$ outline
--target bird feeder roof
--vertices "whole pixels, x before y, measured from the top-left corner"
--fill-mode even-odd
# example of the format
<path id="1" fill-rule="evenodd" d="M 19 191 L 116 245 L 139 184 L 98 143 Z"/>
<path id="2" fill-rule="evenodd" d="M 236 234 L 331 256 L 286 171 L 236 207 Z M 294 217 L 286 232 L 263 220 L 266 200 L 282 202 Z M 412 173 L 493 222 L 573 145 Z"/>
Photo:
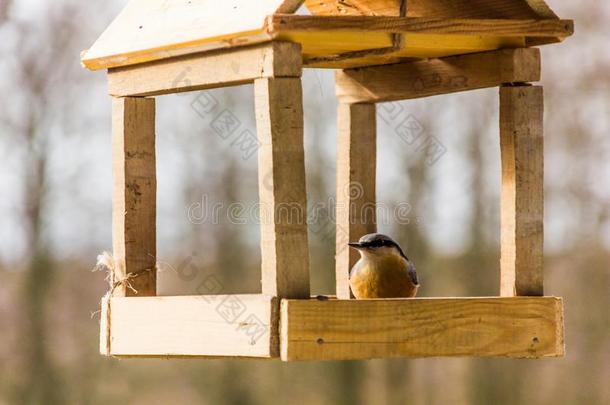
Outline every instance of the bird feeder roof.
<path id="1" fill-rule="evenodd" d="M 279 40 L 297 42 L 302 45 L 304 61 L 308 66 L 339 68 L 388 63 L 415 57 L 422 58 L 448 56 L 504 48 L 522 47 L 557 42 L 574 33 L 572 21 L 559 19 L 543 0 L 493 0 L 477 2 L 462 0 L 409 0 L 405 13 L 404 0 L 352 0 L 348 2 L 337 0 L 223 0 L 130 0 L 124 9 L 90 48 L 82 54 L 82 64 L 90 70 L 105 69 L 137 64 L 184 55 Z M 295 14 L 304 3 L 311 15 L 299 15 Z"/>

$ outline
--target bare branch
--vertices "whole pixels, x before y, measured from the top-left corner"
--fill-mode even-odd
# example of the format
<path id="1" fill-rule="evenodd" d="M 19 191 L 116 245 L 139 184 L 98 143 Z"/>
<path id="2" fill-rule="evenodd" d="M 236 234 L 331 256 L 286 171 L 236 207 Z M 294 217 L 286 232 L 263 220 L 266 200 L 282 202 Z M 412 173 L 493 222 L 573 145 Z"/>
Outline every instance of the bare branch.
<path id="1" fill-rule="evenodd" d="M 13 2 L 13 0 L 3 0 L 0 4 L 0 25 L 1 25 L 7 21 L 8 21 L 8 17 L 11 6 Z"/>

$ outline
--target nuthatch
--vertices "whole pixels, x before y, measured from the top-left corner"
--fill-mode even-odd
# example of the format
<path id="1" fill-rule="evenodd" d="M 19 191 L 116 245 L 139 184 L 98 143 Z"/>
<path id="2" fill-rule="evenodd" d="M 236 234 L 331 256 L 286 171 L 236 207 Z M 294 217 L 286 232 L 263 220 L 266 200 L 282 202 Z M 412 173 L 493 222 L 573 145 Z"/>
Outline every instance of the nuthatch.
<path id="1" fill-rule="evenodd" d="M 397 298 L 402 297 L 411 298 L 416 296 L 420 284 L 414 266 L 397 243 L 388 236 L 380 234 L 369 234 L 364 236 L 356 243 L 348 243 L 349 246 L 359 251 L 361 258 L 352 268 L 350 274 L 350 284 L 353 294 L 357 299 L 376 298 Z"/>

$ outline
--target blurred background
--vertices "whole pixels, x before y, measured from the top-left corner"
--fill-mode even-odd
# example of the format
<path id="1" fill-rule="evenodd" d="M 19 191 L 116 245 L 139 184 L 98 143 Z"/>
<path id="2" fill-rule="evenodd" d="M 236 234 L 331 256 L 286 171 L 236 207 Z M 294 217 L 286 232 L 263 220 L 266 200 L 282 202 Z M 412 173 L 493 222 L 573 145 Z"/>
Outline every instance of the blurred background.
<path id="1" fill-rule="evenodd" d="M 0 404 L 92 404 L 116 402 L 135 404 L 196 403 L 210 404 L 321 403 L 346 404 L 523 403 L 610 404 L 610 71 L 610 2 L 553 0 L 549 3 L 561 17 L 576 19 L 576 34 L 561 45 L 543 47 L 543 80 L 546 96 L 546 256 L 546 294 L 565 297 L 567 356 L 562 359 L 529 360 L 479 359 L 432 359 L 282 364 L 278 361 L 114 360 L 98 355 L 99 300 L 107 288 L 103 274 L 91 272 L 98 254 L 111 248 L 111 184 L 110 105 L 103 72 L 90 73 L 79 66 L 79 52 L 90 46 L 126 1 L 85 2 L 74 0 L 0 0 L 0 365 Z M 499 294 L 499 205 L 500 175 L 497 88 L 461 94 L 379 106 L 379 143 L 378 198 L 388 212 L 408 205 L 401 222 L 380 218 L 380 230 L 396 237 L 416 262 L 423 285 L 420 296 L 482 296 Z M 215 131 L 214 120 L 222 113 L 237 117 L 241 130 L 255 131 L 252 86 L 234 88 L 164 97 L 158 100 L 158 235 L 161 294 L 199 294 L 206 277 L 217 277 L 225 292 L 257 292 L 260 287 L 258 224 L 248 215 L 236 220 L 227 208 L 234 202 L 257 202 L 257 159 L 231 139 L 224 139 Z M 312 223 L 310 234 L 312 257 L 312 294 L 334 294 L 334 231 L 331 200 L 335 193 L 336 110 L 332 71 L 307 70 L 304 76 L 307 180 L 310 204 L 329 208 Z M 401 137 L 396 128 L 408 120 L 416 132 L 441 147 L 433 158 L 423 149 Z M 216 219 L 205 215 L 214 204 L 220 207 Z M 214 103 L 213 111 L 200 109 L 203 99 Z"/>

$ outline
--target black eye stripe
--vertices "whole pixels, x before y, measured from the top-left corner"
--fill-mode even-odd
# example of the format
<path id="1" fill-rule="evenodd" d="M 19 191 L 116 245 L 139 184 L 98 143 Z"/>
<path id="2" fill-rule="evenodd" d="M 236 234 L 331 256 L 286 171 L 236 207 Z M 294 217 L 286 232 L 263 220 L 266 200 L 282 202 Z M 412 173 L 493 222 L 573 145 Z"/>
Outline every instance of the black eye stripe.
<path id="1" fill-rule="evenodd" d="M 364 246 L 369 247 L 374 247 L 372 248 L 379 247 L 392 247 L 396 245 L 390 241 L 384 240 L 374 240 L 376 241 L 367 242 L 363 243 Z"/>

